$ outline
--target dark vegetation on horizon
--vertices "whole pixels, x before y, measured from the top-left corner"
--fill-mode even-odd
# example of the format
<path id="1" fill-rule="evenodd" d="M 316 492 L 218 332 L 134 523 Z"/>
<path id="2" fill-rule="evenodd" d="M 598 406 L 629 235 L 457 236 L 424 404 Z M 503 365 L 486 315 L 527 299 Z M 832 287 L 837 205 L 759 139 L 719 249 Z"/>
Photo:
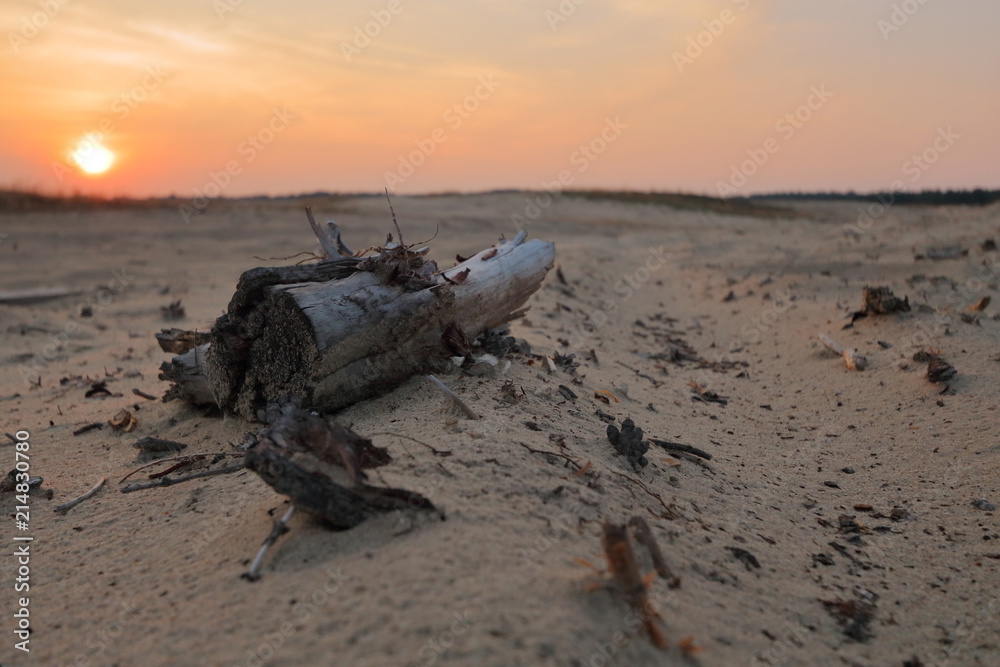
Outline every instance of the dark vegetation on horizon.
<path id="1" fill-rule="evenodd" d="M 0 213 L 17 213 L 47 211 L 90 210 L 157 209 L 178 207 L 183 204 L 191 205 L 191 199 L 173 196 L 142 198 L 119 197 L 109 198 L 79 194 L 67 195 L 48 195 L 30 191 L 0 189 Z M 330 200 L 341 201 L 353 195 L 318 192 L 298 195 L 280 196 L 263 195 L 231 198 L 225 197 L 213 198 L 213 202 L 229 203 L 271 201 L 292 201 L 305 204 L 314 200 L 326 203 Z M 360 194 L 356 196 L 376 196 L 374 195 Z"/>
<path id="2" fill-rule="evenodd" d="M 66 210 L 148 208 L 159 208 L 171 205 L 176 205 L 176 201 L 160 198 L 139 199 L 125 198 L 104 198 L 77 194 L 64 196 L 45 195 L 36 192 L 17 190 L 0 190 L 0 212 L 7 213 Z"/>
<path id="3" fill-rule="evenodd" d="M 887 204 L 939 206 L 957 205 L 972 206 L 986 206 L 1000 200 L 1000 190 L 989 190 L 977 188 L 970 190 L 924 190 L 917 192 L 888 192 L 856 193 L 852 191 L 844 192 L 824 192 L 778 193 L 755 195 L 749 196 L 750 200 L 789 201 L 853 201 L 876 202 Z"/>
<path id="4" fill-rule="evenodd" d="M 926 190 L 918 192 L 883 192 L 879 193 L 827 192 L 776 193 L 727 198 L 672 192 L 616 190 L 568 190 L 558 193 L 563 196 L 641 204 L 661 205 L 683 210 L 699 210 L 731 215 L 743 215 L 766 218 L 801 217 L 803 213 L 790 206 L 796 202 L 817 201 L 844 201 L 877 202 L 885 204 L 940 206 L 949 205 L 984 206 L 1000 201 L 1000 190 L 977 189 L 971 190 Z M 135 198 L 122 197 L 108 198 L 78 194 L 59 196 L 24 190 L 0 190 L 0 213 L 18 213 L 38 211 L 105 209 L 152 209 L 178 206 L 190 200 L 181 197 Z M 385 197 L 383 193 L 337 193 L 319 191 L 292 195 L 269 196 L 265 195 L 217 199 L 229 203 L 244 202 L 280 201 L 301 203 L 310 200 L 343 200 L 355 197 Z M 502 189 L 468 195 L 481 194 L 530 193 L 530 190 Z M 462 196 L 462 193 L 449 192 L 416 196 Z"/>
<path id="5" fill-rule="evenodd" d="M 628 203 L 661 205 L 682 210 L 707 211 L 729 215 L 739 215 L 768 218 L 804 217 L 804 214 L 789 207 L 776 206 L 761 202 L 753 201 L 747 198 L 722 198 L 690 194 L 649 191 L 571 190 L 562 192 L 565 196 L 580 197 L 591 200 L 608 200 Z"/>

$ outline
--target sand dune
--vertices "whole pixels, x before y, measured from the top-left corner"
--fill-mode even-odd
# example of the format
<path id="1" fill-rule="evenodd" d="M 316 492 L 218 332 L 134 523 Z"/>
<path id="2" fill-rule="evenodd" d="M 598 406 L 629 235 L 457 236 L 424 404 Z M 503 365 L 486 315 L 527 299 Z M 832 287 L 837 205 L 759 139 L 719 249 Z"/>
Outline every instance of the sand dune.
<path id="1" fill-rule="evenodd" d="M 396 435 L 371 436 L 395 458 L 374 479 L 423 493 L 447 514 L 445 521 L 393 513 L 339 534 L 300 514 L 266 560 L 263 580 L 250 584 L 239 577 L 286 503 L 250 471 L 122 495 L 118 481 L 137 465 L 133 442 L 144 435 L 186 442 L 188 454 L 229 451 L 259 425 L 133 394 L 163 394 L 156 369 L 165 359 L 152 335 L 164 326 L 207 329 L 226 306 L 240 272 L 315 246 L 297 200 L 215 202 L 188 226 L 172 206 L 0 214 L 0 290 L 63 285 L 86 293 L 28 305 L 0 305 L 0 399 L 5 433 L 30 432 L 31 472 L 44 477 L 43 492 L 31 495 L 31 656 L 13 649 L 10 613 L 4 622 L 2 664 L 407 665 L 516 665 L 683 664 L 677 642 L 690 635 L 703 650 L 690 659 L 704 665 L 928 664 L 987 665 L 996 663 L 1000 531 L 989 503 L 1000 503 L 998 253 L 980 246 L 1000 233 L 1000 208 L 891 208 L 852 239 L 843 229 L 857 220 L 857 203 L 796 202 L 785 217 L 757 217 L 562 196 L 527 226 L 530 236 L 554 241 L 565 285 L 552 272 L 512 330 L 539 354 L 576 354 L 575 374 L 515 355 L 503 375 L 444 378 L 484 419 L 470 422 L 420 378 L 338 415 L 359 433 L 394 432 L 452 452 L 446 457 Z M 581 558 L 602 569 L 601 522 L 646 518 L 682 585 L 649 584 L 672 649 L 660 651 L 635 627 L 633 610 L 615 590 L 587 590 L 605 576 L 574 561 Z M 442 264 L 516 233 L 509 217 L 524 212 L 527 194 L 400 197 L 393 203 L 408 240 L 427 239 Z M 609 444 L 600 412 L 634 420 L 648 436 L 698 446 L 714 455 L 710 462 L 670 464 L 666 451 L 649 449 L 650 464 L 637 473 Z M 335 217 L 353 248 L 377 245 L 392 228 L 383 199 L 319 198 L 310 202 L 320 217 Z M 886 285 L 913 305 L 910 313 L 863 319 L 842 330 L 867 284 Z M 929 382 L 914 352 L 935 348 L 959 371 L 949 388 Z M 869 369 L 854 373 L 818 343 L 821 331 L 867 355 Z M 106 427 L 72 435 L 86 423 L 105 422 L 123 407 L 134 411 L 139 426 L 127 435 Z M 969 255 L 942 261 L 914 260 L 926 247 L 953 244 L 969 249 Z M 51 510 L 107 476 L 107 487 L 63 516 Z M 836 600 L 873 614 L 867 625 L 838 617 Z M 178 323 L 164 322 L 160 308 L 180 298 L 187 316 Z M 695 401 L 690 382 L 726 398 L 727 404 Z M 17 566 L 9 554 L 2 560 L 7 601 Z M 13 442 L 2 438 L 3 471 L 15 466 Z M 986 295 L 995 303 L 974 317 L 966 308 Z M 84 396 L 95 381 L 104 381 L 112 395 Z M 14 494 L 3 494 L 4 513 L 14 515 Z M 606 404 L 594 395 L 604 389 L 620 399 Z M 590 467 L 580 475 L 564 457 Z"/>

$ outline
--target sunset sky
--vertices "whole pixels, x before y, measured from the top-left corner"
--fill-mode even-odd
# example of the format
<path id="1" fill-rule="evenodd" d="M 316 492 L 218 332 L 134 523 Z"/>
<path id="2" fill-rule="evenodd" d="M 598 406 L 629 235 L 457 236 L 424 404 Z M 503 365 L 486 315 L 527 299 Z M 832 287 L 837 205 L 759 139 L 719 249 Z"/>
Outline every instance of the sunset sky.
<path id="1" fill-rule="evenodd" d="M 127 196 L 289 194 L 321 190 L 407 193 L 541 187 L 564 178 L 559 187 L 633 188 L 719 194 L 723 182 L 740 194 L 779 190 L 886 189 L 901 181 L 906 189 L 1000 187 L 1000 40 L 1000 4 L 994 0 L 837 0 L 673 0 L 375 0 L 349 3 L 230 0 L 143 3 L 123 0 L 9 0 L 0 7 L 0 187 Z"/>

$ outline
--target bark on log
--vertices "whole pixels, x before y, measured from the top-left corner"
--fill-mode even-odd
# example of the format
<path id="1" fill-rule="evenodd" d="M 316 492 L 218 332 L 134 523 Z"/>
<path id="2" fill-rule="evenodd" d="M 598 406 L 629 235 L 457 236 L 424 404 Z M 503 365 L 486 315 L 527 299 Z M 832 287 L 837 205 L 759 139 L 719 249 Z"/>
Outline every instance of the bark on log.
<path id="1" fill-rule="evenodd" d="M 204 332 L 194 332 L 172 328 L 163 330 L 155 336 L 162 351 L 180 355 L 198 346 L 209 342 L 209 334 Z"/>
<path id="2" fill-rule="evenodd" d="M 482 332 L 507 322 L 537 289 L 554 262 L 554 244 L 538 240 L 526 241 L 523 231 L 516 238 L 479 253 L 449 270 L 438 272 L 435 264 L 422 258 L 425 253 L 390 243 L 377 256 L 364 259 L 343 257 L 306 266 L 254 269 L 243 274 L 227 311 L 212 329 L 210 341 L 161 366 L 161 378 L 175 383 L 164 399 L 181 398 L 197 403 L 213 403 L 250 419 L 260 419 L 263 407 L 288 395 L 302 396 L 307 407 L 331 412 L 393 389 L 415 373 L 437 371 L 454 353 L 454 340 L 472 340 Z"/>
<path id="3" fill-rule="evenodd" d="M 181 399 L 196 405 L 217 404 L 206 374 L 207 357 L 210 343 L 205 343 L 175 357 L 169 362 L 165 362 L 161 365 L 159 378 L 171 380 L 172 384 L 163 398 L 164 402 L 176 399 Z"/>

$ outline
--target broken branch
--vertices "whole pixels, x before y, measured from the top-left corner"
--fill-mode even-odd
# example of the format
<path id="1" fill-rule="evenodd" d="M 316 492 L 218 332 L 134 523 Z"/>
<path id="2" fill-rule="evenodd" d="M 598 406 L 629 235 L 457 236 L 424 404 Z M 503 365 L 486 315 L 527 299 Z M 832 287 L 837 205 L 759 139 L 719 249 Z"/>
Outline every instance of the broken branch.
<path id="1" fill-rule="evenodd" d="M 106 477 L 102 477 L 95 485 L 95 486 L 82 495 L 65 503 L 61 504 L 54 508 L 55 512 L 64 514 L 77 505 L 95 495 L 106 482 Z"/>
<path id="2" fill-rule="evenodd" d="M 681 452 L 689 454 L 708 460 L 712 460 L 712 455 L 696 447 L 684 444 L 672 442 L 651 438 L 649 440 L 667 450 Z"/>
<path id="3" fill-rule="evenodd" d="M 677 588 L 680 584 L 680 578 L 674 575 L 669 567 L 655 538 L 647 522 L 640 516 L 635 516 L 630 520 L 628 525 L 634 530 L 636 540 L 645 547 L 649 553 L 658 574 L 666 581 L 671 588 Z"/>
<path id="4" fill-rule="evenodd" d="M 522 442 L 517 443 L 532 453 L 539 454 L 561 458 L 574 466 L 576 470 L 582 470 L 583 466 L 568 455 L 556 452 L 535 449 Z"/>
<path id="5" fill-rule="evenodd" d="M 842 357 L 849 370 L 863 371 L 867 366 L 867 361 L 865 357 L 859 353 L 857 349 L 852 348 L 848 349 L 838 343 L 825 334 L 822 333 L 817 336 L 824 346 Z"/>
<path id="6" fill-rule="evenodd" d="M 456 394 L 433 375 L 427 375 L 428 379 L 461 409 L 465 412 L 468 417 L 473 420 L 478 420 L 479 416 Z"/>
<path id="7" fill-rule="evenodd" d="M 249 581 L 255 581 L 259 579 L 258 571 L 264 556 L 270 547 L 273 546 L 280 537 L 289 531 L 287 524 L 294 512 L 295 506 L 293 503 L 281 518 L 275 522 L 273 527 L 254 559 L 248 571 L 240 576 Z"/>
<path id="8" fill-rule="evenodd" d="M 213 470 L 202 471 L 183 477 L 176 478 L 162 477 L 154 481 L 146 483 L 136 483 L 125 487 L 121 489 L 122 494 L 151 488 L 164 487 L 196 479 L 235 472 L 244 469 L 245 465 L 240 463 Z"/>

